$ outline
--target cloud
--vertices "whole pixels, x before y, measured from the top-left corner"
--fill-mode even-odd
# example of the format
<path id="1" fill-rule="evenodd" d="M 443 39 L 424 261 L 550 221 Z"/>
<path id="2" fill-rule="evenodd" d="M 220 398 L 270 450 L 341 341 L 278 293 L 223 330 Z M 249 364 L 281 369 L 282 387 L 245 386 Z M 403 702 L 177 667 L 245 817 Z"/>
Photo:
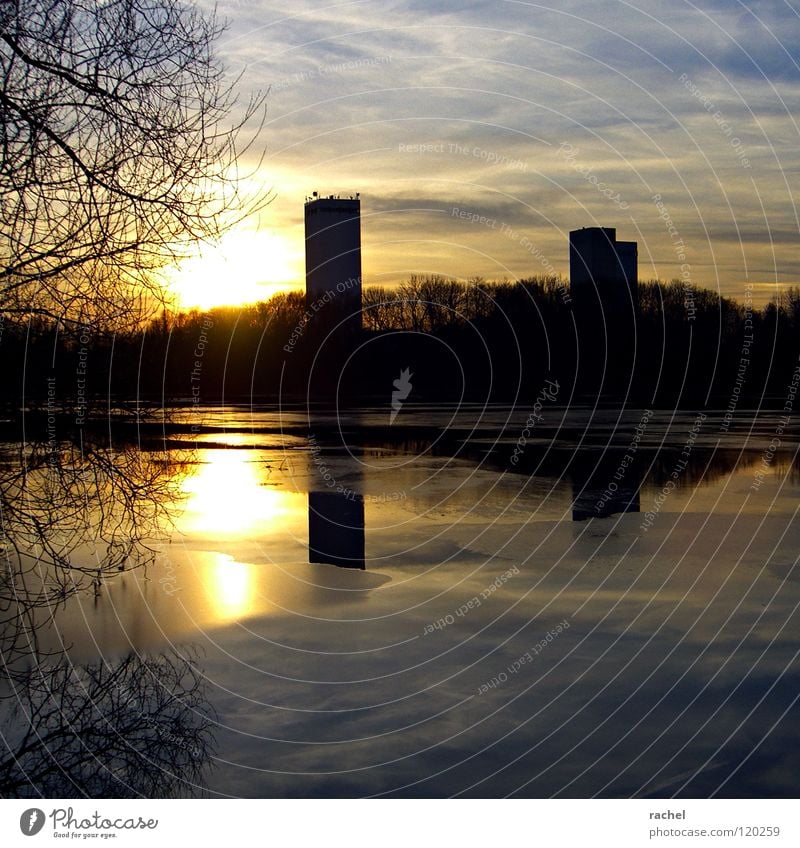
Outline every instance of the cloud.
<path id="1" fill-rule="evenodd" d="M 800 168 L 798 137 L 800 16 L 789 5 L 761 2 L 742 4 L 708 0 L 665 7 L 655 0 L 573 0 L 547 6 L 522 2 L 472 2 L 458 6 L 432 0 L 399 0 L 380 4 L 359 2 L 324 4 L 302 0 L 289 13 L 275 2 L 240 3 L 229 0 L 220 9 L 232 22 L 220 48 L 233 73 L 245 68 L 244 87 L 272 87 L 264 137 L 280 203 L 273 205 L 271 227 L 285 219 L 287 238 L 297 239 L 304 189 L 361 191 L 364 211 L 365 278 L 391 282 L 401 278 L 410 261 L 404 240 L 417 236 L 415 266 L 424 267 L 428 254 L 440 274 L 448 256 L 441 243 L 455 236 L 465 250 L 451 250 L 452 275 L 491 274 L 501 265 L 519 276 L 539 270 L 512 242 L 485 228 L 458 227 L 445 215 L 424 211 L 458 204 L 485 211 L 546 246 L 558 270 L 566 273 L 566 232 L 591 222 L 639 232 L 653 255 L 670 259 L 671 243 L 649 197 L 657 191 L 667 197 L 687 242 L 696 246 L 697 283 L 714 283 L 719 270 L 723 289 L 738 291 L 748 272 L 773 267 L 772 244 L 785 277 L 796 273 L 789 251 L 799 224 L 789 177 Z M 586 169 L 627 203 L 626 215 L 585 176 Z M 558 151 L 565 141 L 579 150 L 579 169 L 568 165 Z M 401 237 L 393 248 L 388 242 L 392 225 Z M 675 268 L 658 268 L 669 277 Z"/>

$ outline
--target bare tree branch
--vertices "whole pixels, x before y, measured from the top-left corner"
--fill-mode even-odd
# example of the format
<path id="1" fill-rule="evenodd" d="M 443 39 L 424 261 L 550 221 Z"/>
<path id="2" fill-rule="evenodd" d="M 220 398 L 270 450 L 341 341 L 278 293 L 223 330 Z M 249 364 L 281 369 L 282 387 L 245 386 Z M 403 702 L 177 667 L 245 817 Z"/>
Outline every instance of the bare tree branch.
<path id="1" fill-rule="evenodd" d="M 259 94 L 240 106 L 235 91 L 237 80 L 229 80 L 213 49 L 222 27 L 215 17 L 177 0 L 18 0 L 0 5 L 0 309 L 44 311 L 59 319 L 76 311 L 108 324 L 141 317 L 138 312 L 164 298 L 157 272 L 189 251 L 196 240 L 214 240 L 227 228 L 268 201 L 264 194 L 248 199 L 242 195 L 238 163 L 263 124 L 265 95 Z"/>

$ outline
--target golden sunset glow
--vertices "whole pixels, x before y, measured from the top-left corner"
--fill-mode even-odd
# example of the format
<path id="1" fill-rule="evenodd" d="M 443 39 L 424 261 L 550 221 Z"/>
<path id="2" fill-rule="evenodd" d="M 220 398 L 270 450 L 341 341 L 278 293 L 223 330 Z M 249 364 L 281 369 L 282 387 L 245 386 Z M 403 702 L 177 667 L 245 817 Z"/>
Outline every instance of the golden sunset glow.
<path id="1" fill-rule="evenodd" d="M 222 622 L 245 617 L 252 613 L 255 602 L 255 578 L 252 572 L 253 566 L 235 561 L 231 556 L 220 555 L 204 581 L 207 594 L 211 604 L 214 620 Z"/>
<path id="2" fill-rule="evenodd" d="M 152 843 L 280 841 L 402 844 L 445 839 L 456 848 L 496 848 L 517 836 L 602 848 L 666 846 L 787 848 L 796 826 L 800 736 L 800 0 L 508 0 L 281 3 L 257 0 L 0 0 L 0 353 L 4 374 L 0 395 L 0 803 L 9 809 L 3 844 L 43 848 L 47 838 L 119 838 L 134 829 Z M 352 799 L 396 799 L 391 815 L 353 815 Z M 467 799 L 516 800 L 499 815 L 475 817 Z"/>
<path id="3" fill-rule="evenodd" d="M 257 232 L 249 230 L 239 230 L 227 234 L 218 246 L 206 245 L 198 249 L 197 255 L 185 259 L 172 276 L 169 286 L 180 308 L 187 309 L 196 308 L 204 310 L 220 306 L 238 306 L 265 300 L 277 293 L 297 287 L 303 279 L 303 244 L 295 245 L 287 238 L 269 231 Z"/>
<path id="4" fill-rule="evenodd" d="M 187 498 L 178 528 L 186 532 L 212 533 L 221 538 L 246 537 L 259 529 L 262 533 L 287 522 L 291 516 L 306 519 L 306 495 L 265 485 L 260 464 L 253 461 L 252 452 L 246 450 L 205 450 L 202 463 L 195 474 L 184 479 L 183 488 Z"/>

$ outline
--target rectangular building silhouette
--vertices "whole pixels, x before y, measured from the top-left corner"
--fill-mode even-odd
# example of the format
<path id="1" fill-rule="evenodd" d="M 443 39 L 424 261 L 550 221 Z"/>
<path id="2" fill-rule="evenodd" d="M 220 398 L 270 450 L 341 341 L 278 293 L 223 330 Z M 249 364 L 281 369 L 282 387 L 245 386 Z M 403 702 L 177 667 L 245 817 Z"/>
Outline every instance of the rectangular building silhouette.
<path id="1" fill-rule="evenodd" d="M 361 256 L 360 201 L 359 196 L 344 198 L 336 196 L 320 197 L 316 194 L 305 202 L 306 299 L 309 308 L 318 307 L 315 311 L 358 316 L 360 324 L 361 302 Z"/>
<path id="2" fill-rule="evenodd" d="M 638 249 L 636 241 L 616 241 L 616 228 L 600 227 L 590 227 L 570 232 L 570 294 L 578 303 L 594 302 L 611 309 L 620 309 L 629 314 L 638 310 Z"/>

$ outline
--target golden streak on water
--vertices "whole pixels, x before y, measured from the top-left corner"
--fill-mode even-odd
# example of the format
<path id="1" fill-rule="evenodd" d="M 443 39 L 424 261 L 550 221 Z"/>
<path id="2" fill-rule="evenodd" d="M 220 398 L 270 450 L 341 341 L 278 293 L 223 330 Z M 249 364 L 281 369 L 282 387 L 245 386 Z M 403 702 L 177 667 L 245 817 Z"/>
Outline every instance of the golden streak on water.
<path id="1" fill-rule="evenodd" d="M 246 539 L 257 532 L 260 537 L 271 529 L 277 530 L 282 526 L 304 518 L 306 510 L 306 495 L 266 484 L 267 470 L 265 466 L 254 461 L 250 450 L 204 450 L 203 460 L 196 473 L 186 477 L 183 483 L 183 491 L 187 496 L 178 525 L 179 531 L 192 534 L 212 534 L 229 542 L 232 538 Z"/>
<path id="2" fill-rule="evenodd" d="M 210 449 L 201 452 L 199 465 L 181 483 L 186 496 L 177 525 L 178 531 L 188 537 L 213 543 L 272 542 L 296 535 L 298 528 L 305 528 L 307 517 L 307 494 L 276 487 L 269 479 L 269 468 L 265 463 L 257 461 L 253 451 L 241 449 Z M 194 552 L 195 573 L 199 579 L 195 589 L 195 601 L 191 600 L 192 590 L 187 586 L 181 600 L 193 606 L 200 603 L 194 614 L 205 619 L 205 624 L 231 622 L 265 611 L 271 607 L 269 600 L 274 594 L 281 595 L 279 586 L 268 587 L 279 581 L 268 566 L 240 562 L 225 553 L 210 552 Z"/>
<path id="3" fill-rule="evenodd" d="M 213 618 L 216 622 L 224 622 L 243 618 L 253 613 L 256 605 L 255 577 L 252 573 L 253 565 L 236 562 L 232 557 L 220 554 L 205 576 L 205 587 L 209 597 Z"/>

